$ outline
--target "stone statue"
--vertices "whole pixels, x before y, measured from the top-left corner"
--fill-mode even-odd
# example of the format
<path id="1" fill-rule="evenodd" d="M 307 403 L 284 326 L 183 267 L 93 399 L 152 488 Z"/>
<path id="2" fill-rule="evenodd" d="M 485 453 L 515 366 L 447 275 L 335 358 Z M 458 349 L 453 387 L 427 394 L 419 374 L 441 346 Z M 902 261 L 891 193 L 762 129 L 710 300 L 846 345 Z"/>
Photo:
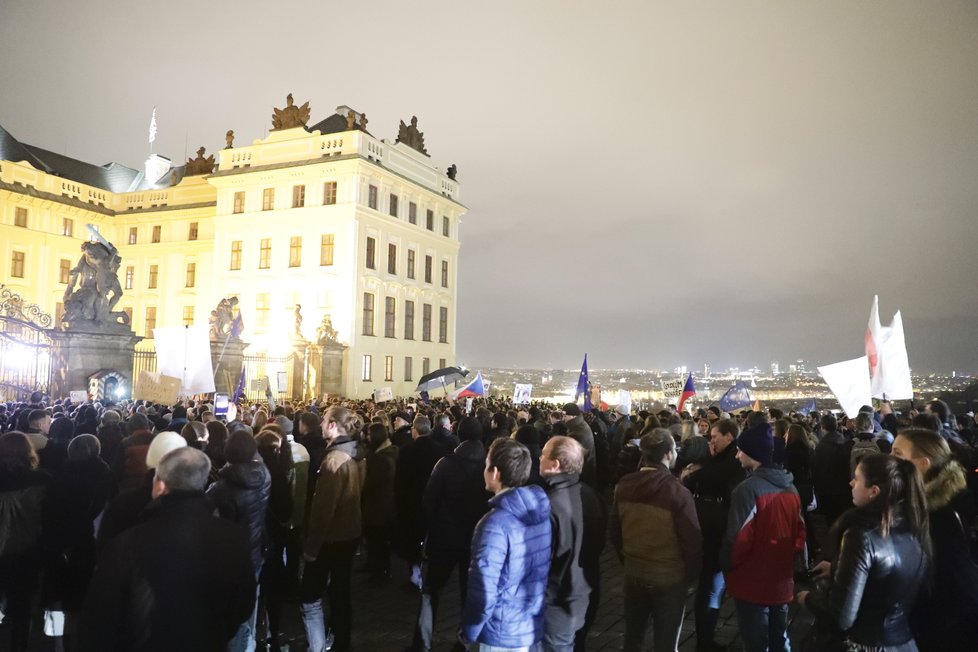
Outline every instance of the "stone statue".
<path id="1" fill-rule="evenodd" d="M 287 105 L 284 109 L 273 108 L 273 116 L 272 118 L 273 130 L 281 130 L 304 126 L 309 119 L 311 110 L 308 101 L 299 107 L 294 106 L 293 96 L 290 92 L 287 97 Z"/>
<path id="2" fill-rule="evenodd" d="M 68 285 L 63 296 L 64 312 L 62 319 L 62 328 L 66 330 L 85 330 L 106 332 L 128 330 L 129 318 L 124 311 L 112 311 L 121 298 L 122 290 L 118 277 L 118 271 L 122 260 L 114 246 L 103 238 L 102 242 L 87 241 L 81 244 L 82 254 L 76 266 L 70 271 Z"/>
<path id="3" fill-rule="evenodd" d="M 338 335 L 337 331 L 333 328 L 329 313 L 325 314 L 321 323 L 317 329 L 317 343 L 321 345 L 337 342 Z"/>
<path id="4" fill-rule="evenodd" d="M 361 114 L 360 128 L 361 130 L 366 131 L 367 126 L 368 122 L 367 117 L 365 113 Z"/>
<path id="5" fill-rule="evenodd" d="M 449 179 L 456 180 L 457 174 L 457 167 L 454 163 L 447 169 L 446 173 Z"/>
<path id="6" fill-rule="evenodd" d="M 234 130 L 228 130 L 225 137 L 226 139 L 226 149 L 229 149 L 233 148 L 234 134 Z"/>
<path id="7" fill-rule="evenodd" d="M 346 116 L 347 120 L 347 130 L 354 130 L 356 127 L 356 115 L 354 111 L 350 110 Z"/>
<path id="8" fill-rule="evenodd" d="M 412 115 L 410 125 L 406 125 L 403 121 L 400 120 L 398 136 L 396 142 L 400 142 L 409 146 L 423 154 L 428 155 L 424 145 L 424 134 L 417 129 L 417 117 Z"/>
<path id="9" fill-rule="evenodd" d="M 295 334 L 297 338 L 302 338 L 301 327 L 303 319 L 301 312 L 301 304 L 296 303 L 294 311 L 295 329 Z"/>
<path id="10" fill-rule="evenodd" d="M 202 145 L 197 151 L 197 157 L 194 159 L 188 159 L 185 169 L 185 175 L 190 176 L 202 174 L 209 174 L 214 171 L 215 163 L 215 159 L 213 154 L 205 158 L 204 155 L 206 150 Z"/>
<path id="11" fill-rule="evenodd" d="M 211 339 L 216 340 L 224 339 L 231 335 L 232 326 L 234 321 L 234 316 L 233 312 L 238 303 L 238 297 L 232 297 L 228 298 L 222 298 L 215 309 L 211 313 L 209 318 L 210 332 Z"/>

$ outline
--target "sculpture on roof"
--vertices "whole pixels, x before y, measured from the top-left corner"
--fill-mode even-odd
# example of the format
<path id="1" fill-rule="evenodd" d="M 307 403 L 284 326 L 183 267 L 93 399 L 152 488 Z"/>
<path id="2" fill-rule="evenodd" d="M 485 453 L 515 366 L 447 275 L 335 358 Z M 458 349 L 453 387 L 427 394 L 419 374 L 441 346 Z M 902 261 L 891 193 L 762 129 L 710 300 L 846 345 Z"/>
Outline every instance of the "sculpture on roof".
<path id="1" fill-rule="evenodd" d="M 360 119 L 360 124 L 359 126 L 361 130 L 366 131 L 367 124 L 368 122 L 367 117 L 365 113 L 360 114 L 361 121 Z"/>
<path id="2" fill-rule="evenodd" d="M 228 298 L 222 298 L 215 309 L 211 313 L 209 317 L 210 337 L 213 340 L 220 340 L 232 336 L 232 328 L 234 320 L 234 310 L 238 303 L 238 298 L 233 296 Z"/>
<path id="3" fill-rule="evenodd" d="M 311 110 L 308 101 L 298 108 L 294 104 L 293 96 L 290 92 L 287 96 L 287 106 L 281 109 L 273 108 L 273 115 L 272 119 L 273 131 L 294 128 L 303 126 L 308 122 Z"/>
<path id="4" fill-rule="evenodd" d="M 346 117 L 347 121 L 347 130 L 354 130 L 356 127 L 356 114 L 353 110 L 349 110 Z"/>
<path id="5" fill-rule="evenodd" d="M 122 260 L 115 246 L 101 237 L 101 241 L 87 241 L 81 244 L 82 255 L 76 266 L 70 271 L 68 285 L 63 296 L 64 312 L 62 319 L 62 328 L 66 330 L 81 330 L 101 332 L 128 331 L 129 317 L 124 311 L 112 311 L 121 298 L 122 290 L 118 277 L 118 271 Z"/>
<path id="6" fill-rule="evenodd" d="M 456 180 L 457 174 L 457 167 L 454 163 L 447 169 L 446 173 L 449 179 Z"/>
<path id="7" fill-rule="evenodd" d="M 226 133 L 226 149 L 229 149 L 233 148 L 234 134 L 234 130 L 228 130 Z"/>
<path id="8" fill-rule="evenodd" d="M 416 116 L 412 116 L 409 126 L 400 120 L 398 136 L 396 141 L 407 145 L 427 156 L 428 154 L 424 145 L 424 138 L 423 133 L 418 130 L 417 125 L 418 120 Z"/>
<path id="9" fill-rule="evenodd" d="M 202 174 L 209 174 L 214 171 L 215 159 L 213 154 L 205 158 L 204 155 L 206 150 L 202 145 L 197 151 L 197 157 L 194 159 L 188 159 L 185 169 L 185 176 L 190 176 Z"/>

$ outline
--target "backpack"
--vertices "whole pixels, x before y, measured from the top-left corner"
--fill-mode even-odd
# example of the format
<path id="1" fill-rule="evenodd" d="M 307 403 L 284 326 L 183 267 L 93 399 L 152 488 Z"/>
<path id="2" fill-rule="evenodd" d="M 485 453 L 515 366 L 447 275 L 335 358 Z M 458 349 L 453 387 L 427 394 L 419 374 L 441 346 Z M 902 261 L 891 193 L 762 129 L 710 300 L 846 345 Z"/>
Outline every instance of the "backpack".
<path id="1" fill-rule="evenodd" d="M 875 454 L 880 454 L 881 450 L 875 438 L 867 439 L 855 438 L 850 453 L 850 476 L 853 476 L 855 469 L 863 457 Z"/>

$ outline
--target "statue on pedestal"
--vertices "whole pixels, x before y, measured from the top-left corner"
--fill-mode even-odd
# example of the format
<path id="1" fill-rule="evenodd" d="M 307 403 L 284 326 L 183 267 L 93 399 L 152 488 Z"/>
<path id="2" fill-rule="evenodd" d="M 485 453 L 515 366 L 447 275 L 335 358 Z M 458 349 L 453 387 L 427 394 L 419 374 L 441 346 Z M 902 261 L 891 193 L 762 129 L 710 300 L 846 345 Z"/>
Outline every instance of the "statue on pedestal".
<path id="1" fill-rule="evenodd" d="M 305 126 L 309 119 L 311 110 L 308 101 L 299 107 L 294 106 L 294 99 L 290 92 L 287 97 L 287 106 L 281 109 L 273 108 L 273 115 L 272 119 L 273 131 Z"/>
<path id="2" fill-rule="evenodd" d="M 321 323 L 317 329 L 317 343 L 320 345 L 337 343 L 338 339 L 338 332 L 333 327 L 329 313 L 325 314 Z"/>
<path id="3" fill-rule="evenodd" d="M 234 130 L 228 130 L 226 133 L 226 149 L 230 149 L 233 148 L 234 134 Z"/>
<path id="4" fill-rule="evenodd" d="M 64 312 L 62 319 L 62 329 L 70 330 L 118 331 L 123 329 L 128 331 L 129 317 L 124 311 L 112 311 L 122 297 L 122 288 L 118 278 L 118 271 L 122 260 L 116 247 L 100 236 L 96 236 L 99 241 L 87 241 L 81 244 L 82 255 L 76 266 L 70 271 L 68 285 L 63 296 Z"/>
<path id="5" fill-rule="evenodd" d="M 232 335 L 232 328 L 234 320 L 234 316 L 233 312 L 238 303 L 238 297 L 231 297 L 229 298 L 222 298 L 215 309 L 211 313 L 209 318 L 210 336 L 212 340 L 224 339 Z"/>
<path id="6" fill-rule="evenodd" d="M 301 327 L 303 319 L 301 312 L 301 304 L 296 303 L 294 311 L 295 329 L 295 337 L 298 339 L 302 339 Z"/>

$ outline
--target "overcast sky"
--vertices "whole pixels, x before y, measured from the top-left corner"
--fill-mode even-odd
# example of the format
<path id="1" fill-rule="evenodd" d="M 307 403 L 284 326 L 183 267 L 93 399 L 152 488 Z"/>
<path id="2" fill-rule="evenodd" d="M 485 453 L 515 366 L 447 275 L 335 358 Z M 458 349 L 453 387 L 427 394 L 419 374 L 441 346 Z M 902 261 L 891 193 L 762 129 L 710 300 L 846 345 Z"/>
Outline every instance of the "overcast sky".
<path id="1" fill-rule="evenodd" d="M 417 114 L 431 158 L 442 167 L 457 163 L 463 203 L 471 209 L 463 220 L 459 278 L 458 359 L 470 365 L 574 368 L 586 350 L 593 368 L 782 365 L 799 358 L 820 365 L 859 356 L 872 298 L 878 292 L 883 322 L 902 309 L 913 369 L 978 372 L 978 4 L 972 0 L 767 2 L 540 1 L 447 2 L 265 2 L 0 0 L 0 123 L 23 141 L 98 164 L 114 160 L 138 168 L 147 155 L 146 132 L 153 105 L 159 113 L 157 151 L 179 162 L 200 145 L 218 151 L 228 128 L 244 143 L 261 137 L 287 93 L 311 104 L 314 123 L 343 103 L 368 114 L 372 134 L 394 140 L 398 122 Z"/>

